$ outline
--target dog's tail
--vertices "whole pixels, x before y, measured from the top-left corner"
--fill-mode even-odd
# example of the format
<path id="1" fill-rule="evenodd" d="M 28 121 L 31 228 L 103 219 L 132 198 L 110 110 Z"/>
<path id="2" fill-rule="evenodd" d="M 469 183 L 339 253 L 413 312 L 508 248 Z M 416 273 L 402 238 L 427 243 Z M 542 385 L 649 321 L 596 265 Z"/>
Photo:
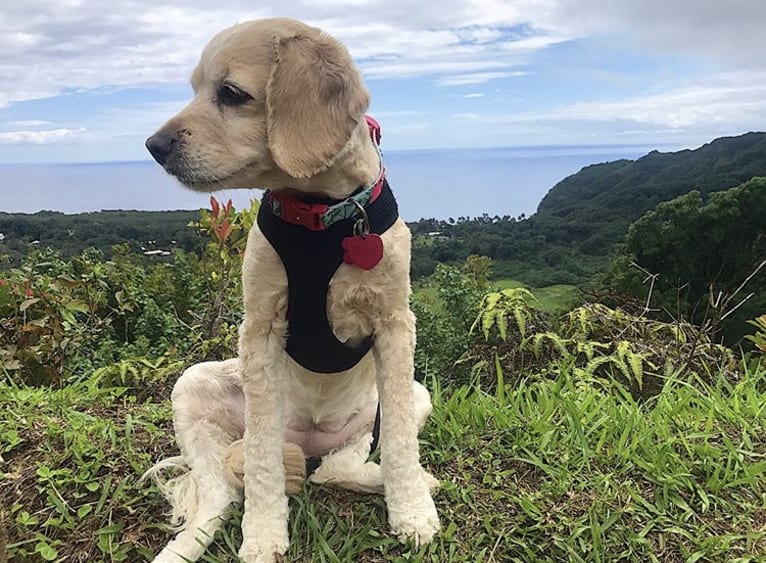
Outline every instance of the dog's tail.
<path id="1" fill-rule="evenodd" d="M 303 450 L 299 445 L 292 443 L 284 443 L 282 450 L 285 473 L 285 493 L 290 496 L 297 495 L 300 491 L 307 477 L 306 460 Z M 241 489 L 243 488 L 244 461 L 243 440 L 237 440 L 229 445 L 224 454 L 224 473 L 229 483 Z"/>
<path id="2" fill-rule="evenodd" d="M 190 520 L 197 512 L 197 506 L 196 483 L 182 456 L 175 456 L 158 462 L 144 473 L 137 482 L 141 483 L 148 479 L 152 479 L 159 490 L 169 503 L 172 510 L 170 517 L 172 530 L 182 530 L 186 521 Z M 175 473 L 174 477 L 167 477 L 166 472 Z"/>

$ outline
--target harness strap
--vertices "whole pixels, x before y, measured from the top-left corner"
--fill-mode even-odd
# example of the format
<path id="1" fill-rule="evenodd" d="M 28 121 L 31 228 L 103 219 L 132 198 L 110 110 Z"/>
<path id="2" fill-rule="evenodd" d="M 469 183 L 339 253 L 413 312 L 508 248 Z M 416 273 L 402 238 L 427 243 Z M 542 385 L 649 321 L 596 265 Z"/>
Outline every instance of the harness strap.
<path id="1" fill-rule="evenodd" d="M 278 253 L 286 269 L 288 280 L 288 308 L 287 315 L 289 332 L 285 350 L 294 360 L 305 368 L 318 373 L 335 373 L 349 369 L 358 363 L 369 351 L 373 341 L 369 336 L 354 347 L 338 340 L 329 324 L 326 305 L 329 282 L 343 260 L 342 239 L 354 233 L 354 224 L 358 206 L 364 207 L 368 220 L 370 233 L 383 234 L 398 218 L 398 206 L 385 178 L 385 170 L 381 158 L 380 174 L 372 185 L 362 188 L 346 200 L 335 201 L 309 197 L 302 199 L 281 197 L 266 191 L 256 220 L 261 231 Z M 378 402 L 372 433 L 371 454 L 377 449 L 380 435 L 381 409 Z M 381 126 L 373 117 L 365 116 L 371 138 L 378 148 L 381 140 Z M 307 475 L 311 475 L 321 464 L 321 457 L 315 456 L 306 460 Z"/>

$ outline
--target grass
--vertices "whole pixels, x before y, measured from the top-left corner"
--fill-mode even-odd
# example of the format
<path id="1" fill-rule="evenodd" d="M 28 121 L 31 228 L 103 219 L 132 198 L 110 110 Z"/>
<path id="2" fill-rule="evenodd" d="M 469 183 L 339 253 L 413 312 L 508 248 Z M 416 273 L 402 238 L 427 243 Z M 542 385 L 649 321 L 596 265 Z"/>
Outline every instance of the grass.
<path id="1" fill-rule="evenodd" d="M 563 284 L 559 284 L 538 288 L 531 288 L 525 284 L 516 280 L 506 278 L 490 281 L 489 291 L 495 291 L 510 288 L 526 287 L 532 291 L 537 301 L 535 305 L 545 312 L 556 313 L 570 309 L 578 302 L 578 290 L 576 286 Z"/>
<path id="2" fill-rule="evenodd" d="M 537 300 L 532 305 L 548 313 L 557 313 L 570 309 L 578 302 L 578 291 L 577 286 L 560 284 L 538 288 L 531 288 Z M 440 304 L 435 287 L 422 286 L 414 288 L 413 293 L 414 298 L 429 303 L 431 307 L 440 308 Z M 487 291 L 496 291 L 508 288 L 528 287 L 525 283 L 509 278 L 490 280 Z"/>
<path id="3" fill-rule="evenodd" d="M 469 387 L 443 387 L 430 380 L 436 410 L 422 435 L 422 460 L 443 483 L 436 499 L 444 528 L 435 542 L 425 547 L 401 546 L 388 534 L 383 499 L 310 486 L 291 502 L 291 545 L 286 561 L 327 562 L 447 561 L 496 562 L 563 561 L 749 562 L 766 561 L 766 368 L 747 370 L 736 383 L 721 377 L 706 383 L 693 379 L 669 379 L 658 396 L 638 402 L 616 385 L 605 386 L 565 371 L 556 378 L 528 378 L 505 390 L 504 401 Z M 0 502 L 5 514 L 10 561 L 140 561 L 151 557 L 171 536 L 163 527 L 165 505 L 151 485 L 137 483 L 138 476 L 157 458 L 174 453 L 168 401 L 168 366 L 159 378 L 146 371 L 143 380 L 115 385 L 92 379 L 56 391 L 0 383 L 0 450 L 5 461 L 0 467 Z M 203 560 L 209 563 L 233 562 L 240 539 L 238 514 L 217 538 Z"/>

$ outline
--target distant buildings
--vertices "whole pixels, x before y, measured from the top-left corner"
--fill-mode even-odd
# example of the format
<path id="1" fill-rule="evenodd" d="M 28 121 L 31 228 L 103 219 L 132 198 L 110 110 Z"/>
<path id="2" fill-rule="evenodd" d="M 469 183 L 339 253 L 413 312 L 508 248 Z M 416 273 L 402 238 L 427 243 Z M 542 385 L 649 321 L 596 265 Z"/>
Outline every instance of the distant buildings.
<path id="1" fill-rule="evenodd" d="M 434 231 L 426 233 L 426 236 L 433 238 L 437 240 L 449 240 L 450 236 L 443 233 L 444 232 L 438 231 Z"/>

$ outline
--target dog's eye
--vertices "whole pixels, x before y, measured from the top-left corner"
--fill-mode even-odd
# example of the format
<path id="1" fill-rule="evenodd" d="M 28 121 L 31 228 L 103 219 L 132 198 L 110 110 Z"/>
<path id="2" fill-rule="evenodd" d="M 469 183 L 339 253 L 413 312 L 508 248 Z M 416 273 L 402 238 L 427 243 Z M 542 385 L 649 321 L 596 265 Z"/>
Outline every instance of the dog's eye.
<path id="1" fill-rule="evenodd" d="M 234 106 L 241 105 L 252 99 L 251 95 L 237 87 L 229 83 L 224 83 L 219 89 L 217 93 L 217 99 L 220 104 L 230 106 Z"/>

